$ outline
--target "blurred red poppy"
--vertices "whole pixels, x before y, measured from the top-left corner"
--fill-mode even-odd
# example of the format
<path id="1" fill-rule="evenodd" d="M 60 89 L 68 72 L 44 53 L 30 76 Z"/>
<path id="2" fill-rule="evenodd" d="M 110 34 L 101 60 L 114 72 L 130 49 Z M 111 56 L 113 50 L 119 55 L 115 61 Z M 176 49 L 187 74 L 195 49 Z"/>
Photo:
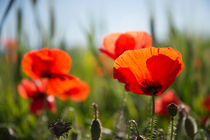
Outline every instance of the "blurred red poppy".
<path id="1" fill-rule="evenodd" d="M 46 104 L 46 108 L 51 111 L 56 113 L 55 100 L 53 96 L 48 96 L 45 94 L 47 85 L 47 79 L 45 79 L 42 81 L 35 81 L 28 79 L 24 79 L 18 87 L 18 91 L 21 96 L 26 99 L 30 98 L 32 100 L 31 103 L 30 108 L 30 112 L 36 115 L 39 115 Z"/>
<path id="2" fill-rule="evenodd" d="M 182 103 L 176 95 L 174 90 L 168 90 L 165 94 L 155 100 L 155 113 L 160 114 L 158 115 L 168 116 L 168 105 L 172 103 L 176 104 L 177 106 L 181 104 Z"/>
<path id="3" fill-rule="evenodd" d="M 61 87 L 62 91 L 58 91 L 56 92 L 61 94 L 56 94 L 56 96 L 62 100 L 65 100 L 70 99 L 78 102 L 83 101 L 86 99 L 89 93 L 89 86 L 84 82 L 77 78 L 77 77 L 69 75 L 65 80 L 61 81 L 60 79 L 56 79 L 56 82 L 53 82 L 53 84 L 57 84 L 56 85 Z M 49 87 L 47 92 L 52 95 L 53 94 L 55 93 L 55 90 Z M 53 87 L 55 86 L 50 86 Z"/>
<path id="4" fill-rule="evenodd" d="M 25 54 L 22 61 L 22 68 L 25 73 L 33 79 L 46 78 L 58 77 L 68 73 L 71 67 L 71 59 L 69 55 L 66 52 L 59 49 L 54 49 L 42 48 L 44 49 L 32 51 Z"/>
<path id="5" fill-rule="evenodd" d="M 203 108 L 205 108 L 209 113 L 210 111 L 210 95 L 207 95 L 203 101 L 202 104 Z"/>
<path id="6" fill-rule="evenodd" d="M 16 48 L 18 44 L 16 39 L 14 38 L 6 38 L 8 39 L 4 39 L 2 45 L 3 43 L 3 45 L 5 52 L 5 58 L 8 63 L 10 63 L 10 62 L 14 64 L 15 63 L 17 62 L 17 58 L 18 56 Z"/>
<path id="7" fill-rule="evenodd" d="M 55 84 L 57 80 L 62 81 L 68 77 L 67 73 L 68 73 L 71 67 L 71 59 L 69 55 L 64 51 L 57 49 L 52 49 L 44 48 L 44 49 L 33 51 L 26 53 L 22 61 L 22 68 L 25 73 L 34 79 L 44 78 L 48 78 L 48 88 L 54 89 L 54 93 L 51 95 L 55 95 L 55 93 L 57 94 L 63 91 L 62 87 L 68 86 L 69 85 L 60 84 L 62 85 L 58 86 Z"/>
<path id="8" fill-rule="evenodd" d="M 69 75 L 67 75 L 70 69 L 71 65 L 71 59 L 69 55 L 65 52 L 61 50 L 57 49 L 51 49 L 45 48 L 40 50 L 34 51 L 32 51 L 26 54 L 25 55 L 22 61 L 22 63 L 23 71 L 28 75 L 32 77 L 33 79 L 46 78 L 48 79 L 47 88 L 46 92 L 48 95 L 52 95 L 57 97 L 63 99 L 63 100 L 70 99 L 77 101 L 81 101 L 85 100 L 88 95 L 89 91 L 89 88 L 87 84 L 81 81 L 77 78 L 73 76 Z M 77 91 L 73 91 L 76 87 Z"/>
<path id="9" fill-rule="evenodd" d="M 15 49 L 17 46 L 17 40 L 14 38 L 7 38 L 3 40 L 3 45 L 5 50 Z"/>
<path id="10" fill-rule="evenodd" d="M 156 96 L 161 94 L 172 84 L 175 79 L 180 73 L 184 67 L 182 60 L 182 55 L 176 50 L 172 48 L 158 48 L 150 47 L 152 48 L 147 48 L 136 50 L 130 50 L 126 51 L 115 60 L 114 67 L 114 71 L 113 75 L 114 79 L 118 79 L 119 81 L 120 82 L 125 83 L 125 88 L 127 91 L 131 91 L 137 94 L 141 94 L 150 95 L 154 94 Z"/>
<path id="11" fill-rule="evenodd" d="M 99 50 L 109 56 L 110 58 L 115 59 L 123 53 L 124 51 L 129 50 L 134 50 L 149 47 L 153 46 L 152 45 L 152 38 L 149 34 L 145 32 L 135 31 L 129 31 L 131 32 L 120 33 L 116 33 L 108 34 L 108 35 L 104 37 L 103 42 L 103 47 L 105 48 L 100 48 Z"/>

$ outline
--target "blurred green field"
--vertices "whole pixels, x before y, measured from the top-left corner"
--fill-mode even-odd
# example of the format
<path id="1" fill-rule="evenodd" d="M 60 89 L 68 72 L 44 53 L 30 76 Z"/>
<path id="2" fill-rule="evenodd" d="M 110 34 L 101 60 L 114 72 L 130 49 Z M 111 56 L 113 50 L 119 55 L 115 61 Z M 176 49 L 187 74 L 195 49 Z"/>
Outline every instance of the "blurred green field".
<path id="1" fill-rule="evenodd" d="M 78 134 L 78 139 L 85 140 L 90 140 L 90 127 L 94 112 L 91 104 L 94 102 L 98 104 L 99 118 L 103 127 L 102 139 L 105 140 L 117 139 L 117 136 L 128 133 L 128 121 L 133 119 L 138 123 L 139 131 L 144 135 L 144 129 L 151 115 L 151 101 L 150 96 L 140 95 L 125 92 L 122 84 L 112 78 L 112 67 L 113 63 L 110 59 L 103 56 L 99 53 L 98 48 L 102 44 L 97 44 L 96 42 L 102 42 L 102 38 L 100 41 L 96 40 L 96 36 L 97 32 L 93 24 L 85 34 L 88 43 L 84 46 L 69 46 L 61 40 L 59 44 L 55 45 L 50 41 L 53 31 L 48 35 L 42 33 L 42 43 L 36 48 L 41 48 L 45 46 L 55 46 L 68 52 L 72 59 L 72 67 L 70 73 L 87 82 L 90 86 L 90 93 L 86 101 L 79 103 L 70 100 L 64 102 L 60 100 L 56 99 L 57 113 L 53 113 L 43 110 L 41 115 L 37 116 L 30 114 L 29 109 L 30 101 L 22 98 L 17 91 L 17 86 L 23 78 L 28 78 L 21 70 L 21 61 L 24 54 L 32 49 L 20 28 L 17 32 L 17 38 L 18 44 L 16 48 L 17 58 L 15 64 L 5 59 L 7 54 L 3 49 L 0 53 L 0 135 L 0 139 L 37 139 L 41 140 L 48 139 L 56 139 L 47 128 L 49 123 L 54 120 L 63 120 L 72 123 L 72 129 L 69 133 L 69 138 L 73 134 Z M 210 131 L 201 121 L 201 116 L 210 116 L 209 112 L 203 109 L 201 105 L 203 100 L 210 92 L 210 37 L 203 38 L 200 36 L 194 36 L 178 31 L 169 17 L 169 27 L 168 38 L 162 41 L 157 41 L 153 22 L 155 20 L 150 21 L 152 35 L 155 41 L 154 44 L 155 47 L 172 47 L 178 50 L 183 55 L 184 69 L 171 86 L 176 92 L 181 101 L 190 107 L 190 115 L 195 118 L 198 128 L 205 130 L 208 134 Z M 170 119 L 166 117 L 157 116 L 157 120 L 156 124 L 158 128 L 163 128 L 166 133 L 168 133 Z M 182 140 L 188 139 L 184 134 L 180 136 Z"/>

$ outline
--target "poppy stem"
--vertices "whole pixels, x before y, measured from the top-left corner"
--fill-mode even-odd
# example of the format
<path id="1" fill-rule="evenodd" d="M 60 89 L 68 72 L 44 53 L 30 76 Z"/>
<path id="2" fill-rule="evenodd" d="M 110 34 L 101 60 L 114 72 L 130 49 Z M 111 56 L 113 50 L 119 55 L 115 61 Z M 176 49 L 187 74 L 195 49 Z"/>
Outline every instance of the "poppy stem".
<path id="1" fill-rule="evenodd" d="M 174 117 L 172 117 L 171 120 L 171 135 L 170 140 L 173 140 L 173 136 L 174 132 L 173 133 L 174 129 Z"/>
<path id="2" fill-rule="evenodd" d="M 155 114 L 155 97 L 153 93 L 152 98 L 152 116 L 156 115 Z"/>
<path id="3" fill-rule="evenodd" d="M 155 108 L 155 97 L 153 92 L 152 97 L 152 118 L 151 127 L 151 131 L 150 140 L 154 139 L 153 138 L 153 134 L 154 122 Z"/>

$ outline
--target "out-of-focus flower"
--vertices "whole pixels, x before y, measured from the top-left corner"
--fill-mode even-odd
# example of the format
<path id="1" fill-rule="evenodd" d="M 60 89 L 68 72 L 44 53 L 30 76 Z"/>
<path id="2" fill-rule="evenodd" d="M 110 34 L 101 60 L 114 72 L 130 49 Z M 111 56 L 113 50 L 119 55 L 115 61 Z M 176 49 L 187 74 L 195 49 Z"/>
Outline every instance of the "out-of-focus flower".
<path id="1" fill-rule="evenodd" d="M 13 38 L 9 38 L 3 41 L 3 46 L 5 50 L 15 49 L 17 46 L 17 40 Z"/>
<path id="2" fill-rule="evenodd" d="M 210 95 L 207 95 L 203 101 L 202 104 L 203 108 L 207 110 L 209 113 L 210 111 Z"/>
<path id="3" fill-rule="evenodd" d="M 114 67 L 114 71 L 113 75 L 114 79 L 118 79 L 119 81 L 120 82 L 125 83 L 125 88 L 127 91 L 131 91 L 137 94 L 151 95 L 153 94 L 156 96 L 161 94 L 172 84 L 175 79 L 180 73 L 184 67 L 182 60 L 182 55 L 176 50 L 172 48 L 158 48 L 150 47 L 152 48 L 147 48 L 136 50 L 130 50 L 126 51 L 115 60 Z"/>
<path id="4" fill-rule="evenodd" d="M 56 77 L 61 77 L 69 72 L 69 71 L 71 67 L 71 59 L 69 55 L 66 52 L 59 49 L 53 49 L 43 48 L 45 49 L 31 51 L 25 54 L 23 59 L 22 62 L 22 68 L 25 73 L 33 79 L 46 78 L 52 79 Z"/>
<path id="5" fill-rule="evenodd" d="M 59 49 L 51 49 L 46 48 L 39 50 L 31 51 L 25 54 L 23 59 L 22 62 L 22 68 L 25 73 L 33 79 L 46 78 L 48 79 L 48 89 L 54 89 L 50 91 L 52 92 L 47 92 L 48 94 L 55 95 L 59 94 L 64 92 L 68 87 L 69 86 L 62 81 L 66 81 L 68 78 L 67 74 L 69 71 L 71 67 L 71 59 L 69 55 L 64 51 Z"/>
<path id="6" fill-rule="evenodd" d="M 115 59 L 123 53 L 124 51 L 129 50 L 134 50 L 149 47 L 153 46 L 152 45 L 152 38 L 149 34 L 145 32 L 135 31 L 129 31 L 131 32 L 119 33 L 114 33 L 106 35 L 103 40 L 103 48 L 100 48 L 99 50 L 109 56 L 110 58 Z"/>
<path id="7" fill-rule="evenodd" d="M 201 59 L 202 58 L 196 57 L 194 57 L 194 59 L 193 64 L 196 69 L 199 70 L 203 67 L 203 63 Z"/>
<path id="8" fill-rule="evenodd" d="M 201 122 L 205 125 L 210 124 L 210 116 L 202 116 L 201 118 Z"/>
<path id="9" fill-rule="evenodd" d="M 55 101 L 55 100 L 53 96 L 48 96 L 45 94 L 47 85 L 47 79 L 45 79 L 41 81 L 35 81 L 28 79 L 24 79 L 18 87 L 18 91 L 21 96 L 26 99 L 31 99 L 30 112 L 36 115 L 39 115 L 44 107 L 45 107 L 49 110 L 53 112 L 56 112 Z"/>
<path id="10" fill-rule="evenodd" d="M 8 63 L 10 63 L 10 62 L 14 64 L 15 63 L 17 62 L 17 53 L 16 49 L 17 45 L 17 41 L 16 39 L 8 38 L 10 39 L 5 39 L 7 40 L 3 41 L 3 45 L 5 52 L 5 58 Z"/>
<path id="11" fill-rule="evenodd" d="M 88 85 L 77 78 L 71 75 L 67 75 L 71 67 L 71 59 L 69 55 L 66 52 L 59 49 L 52 49 L 44 48 L 44 49 L 32 51 L 25 54 L 23 59 L 22 62 L 22 67 L 24 72 L 33 79 L 37 79 L 44 78 L 48 79 L 47 89 L 46 90 L 47 95 L 50 95 L 58 97 L 64 100 L 67 99 L 72 99 L 78 101 L 83 101 L 87 97 L 89 90 Z M 78 90 L 77 92 L 73 92 L 73 91 L 76 87 Z M 72 81 L 77 81 L 76 83 Z"/>
<path id="12" fill-rule="evenodd" d="M 159 115 L 168 116 L 168 105 L 172 103 L 177 105 L 178 106 L 182 104 L 182 103 L 177 96 L 174 90 L 168 90 L 165 94 L 155 100 L 155 113 Z"/>

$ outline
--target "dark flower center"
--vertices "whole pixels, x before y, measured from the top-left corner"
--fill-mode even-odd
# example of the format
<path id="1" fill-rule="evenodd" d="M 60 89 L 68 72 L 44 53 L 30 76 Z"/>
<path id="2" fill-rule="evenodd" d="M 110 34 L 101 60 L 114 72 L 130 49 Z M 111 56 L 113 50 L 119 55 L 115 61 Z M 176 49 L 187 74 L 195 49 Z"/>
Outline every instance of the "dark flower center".
<path id="1" fill-rule="evenodd" d="M 141 84 L 140 86 L 139 84 L 139 86 L 145 94 L 152 94 L 150 95 L 154 94 L 154 95 L 158 93 L 161 89 L 162 87 L 159 83 L 154 81 L 144 80 Z"/>

